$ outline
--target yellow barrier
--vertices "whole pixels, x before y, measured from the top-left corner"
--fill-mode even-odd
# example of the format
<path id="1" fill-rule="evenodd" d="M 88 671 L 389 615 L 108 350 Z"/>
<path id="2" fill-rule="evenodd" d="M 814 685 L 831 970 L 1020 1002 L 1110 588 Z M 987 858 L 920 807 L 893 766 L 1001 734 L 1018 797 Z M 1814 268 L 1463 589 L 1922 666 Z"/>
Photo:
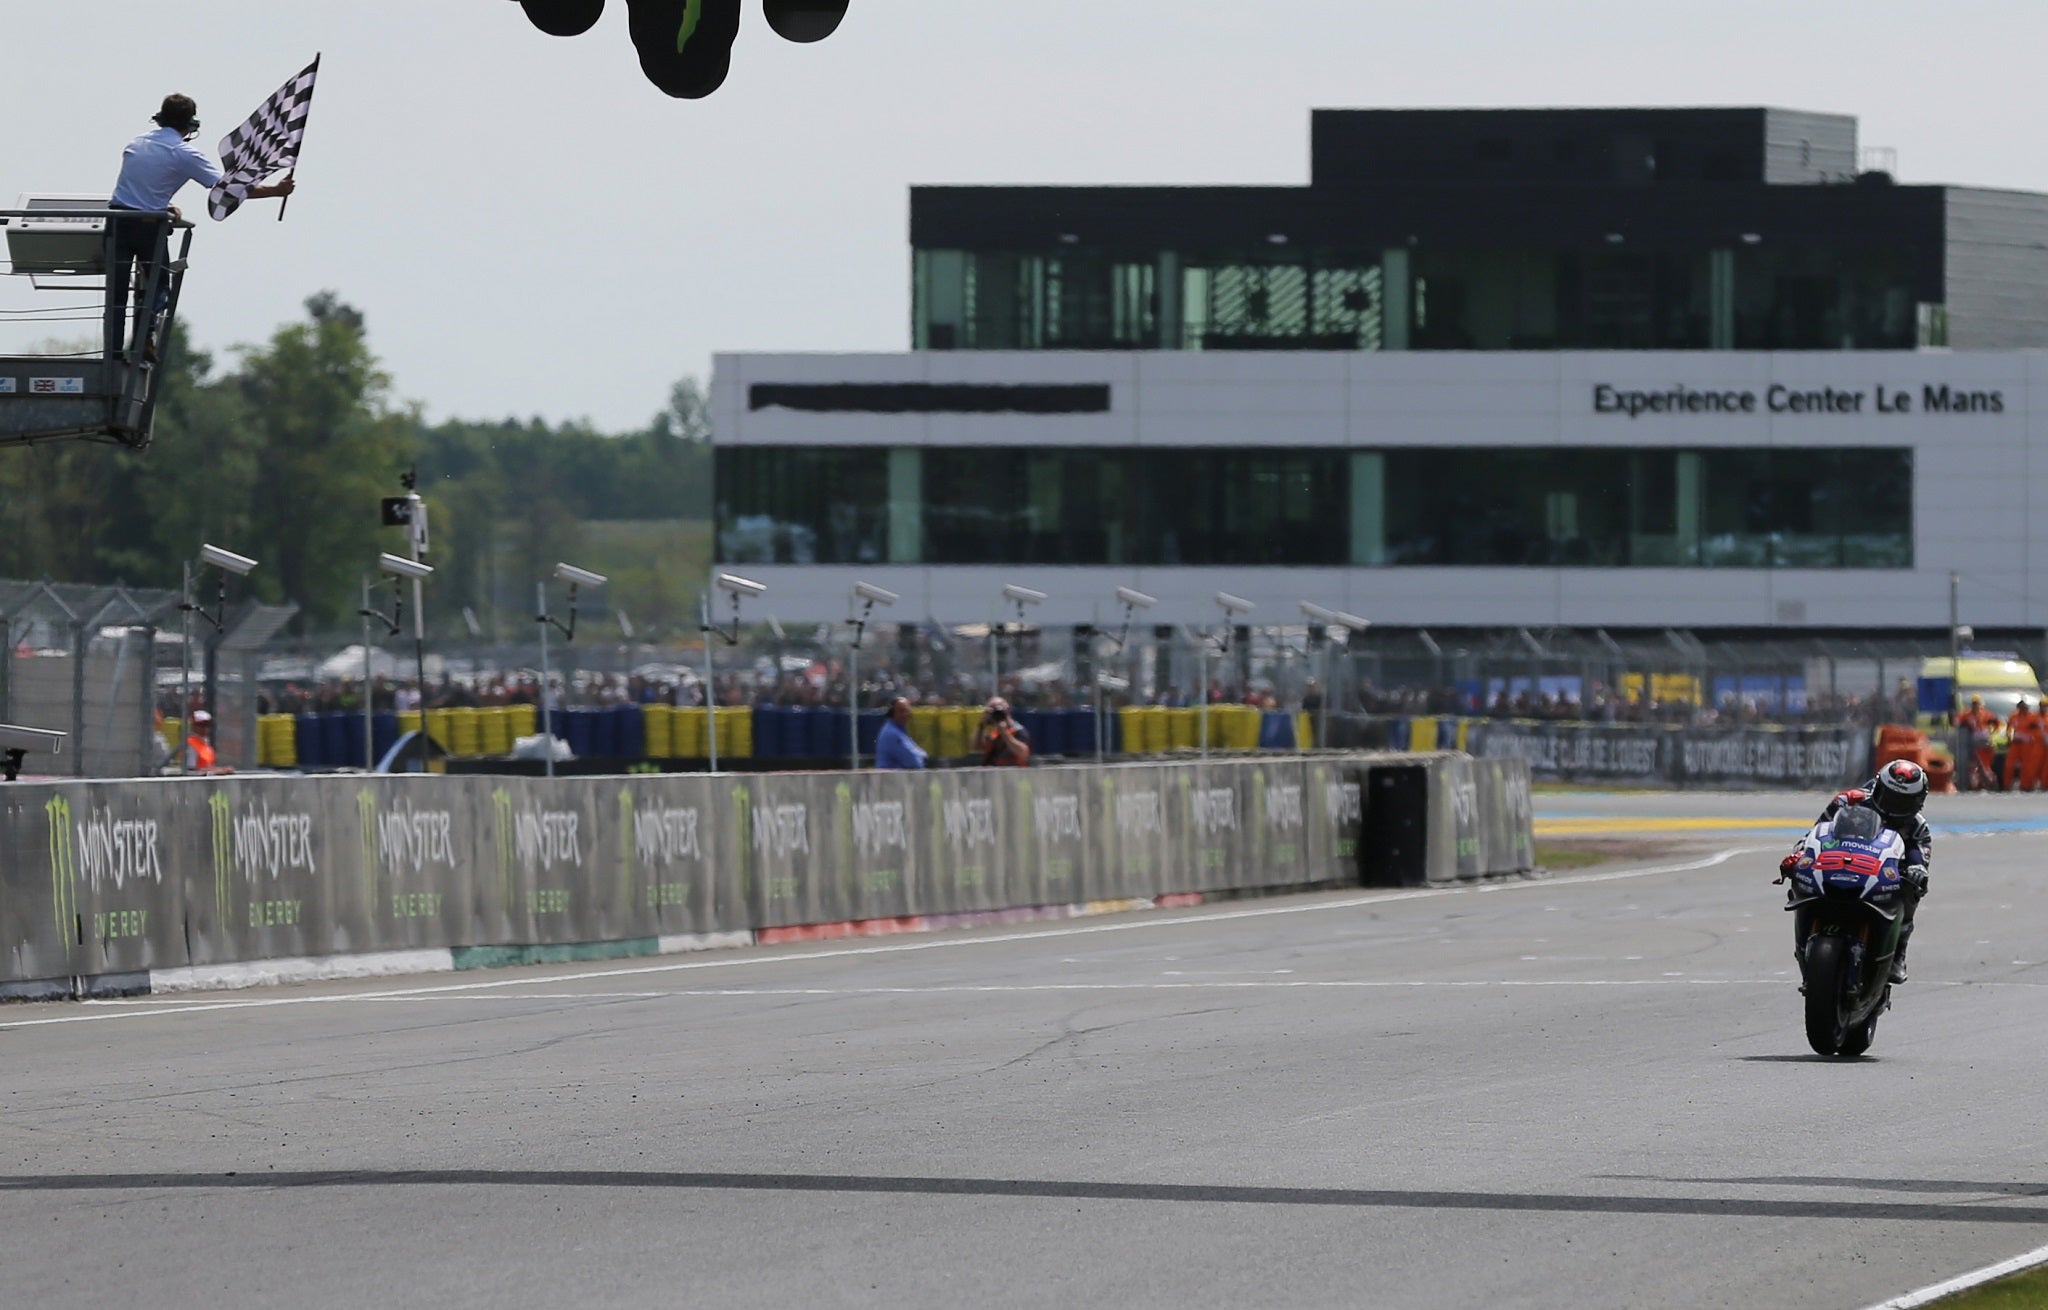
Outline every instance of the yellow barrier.
<path id="1" fill-rule="evenodd" d="M 288 714 L 259 715 L 258 726 L 258 764 L 265 767 L 292 768 L 297 766 L 296 739 L 296 717 Z M 175 751 L 175 733 L 170 742 Z"/>
<path id="2" fill-rule="evenodd" d="M 527 704 L 517 704 L 506 707 L 513 737 L 529 737 L 537 734 L 539 713 L 537 705 Z"/>
<path id="3" fill-rule="evenodd" d="M 922 706 L 913 706 L 908 731 L 913 741 L 930 755 L 943 755 L 939 748 L 941 729 L 941 711 L 938 707 Z"/>
<path id="4" fill-rule="evenodd" d="M 753 753 L 753 714 L 750 705 L 716 708 L 717 749 L 721 760 L 752 758 Z"/>
<path id="5" fill-rule="evenodd" d="M 1199 707 L 1184 707 L 1165 710 L 1168 731 L 1162 750 L 1192 750 L 1200 748 L 1202 731 Z"/>
<path id="6" fill-rule="evenodd" d="M 672 706 L 656 703 L 643 706 L 643 718 L 645 729 L 645 753 L 648 759 L 663 759 L 672 757 L 673 726 L 675 710 Z"/>
<path id="7" fill-rule="evenodd" d="M 706 711 L 701 707 L 677 707 L 672 711 L 670 744 L 673 757 L 694 759 L 706 757 Z"/>
<path id="8" fill-rule="evenodd" d="M 1410 737 L 1409 750 L 1416 752 L 1432 752 L 1438 750 L 1438 720 L 1432 717 L 1418 717 L 1410 720 Z"/>
<path id="9" fill-rule="evenodd" d="M 483 707 L 477 711 L 479 728 L 479 744 L 482 753 L 488 755 L 508 755 L 512 749 L 512 723 L 508 706 Z"/>
<path id="10" fill-rule="evenodd" d="M 1315 717 L 1306 712 L 1298 712 L 1295 717 L 1295 740 L 1297 747 L 1306 749 L 1312 745 L 1317 746 L 1323 744 L 1315 740 Z"/>
<path id="11" fill-rule="evenodd" d="M 937 756 L 949 759 L 967 756 L 971 750 L 973 733 L 980 711 L 974 707 L 955 707 L 940 708 Z"/>

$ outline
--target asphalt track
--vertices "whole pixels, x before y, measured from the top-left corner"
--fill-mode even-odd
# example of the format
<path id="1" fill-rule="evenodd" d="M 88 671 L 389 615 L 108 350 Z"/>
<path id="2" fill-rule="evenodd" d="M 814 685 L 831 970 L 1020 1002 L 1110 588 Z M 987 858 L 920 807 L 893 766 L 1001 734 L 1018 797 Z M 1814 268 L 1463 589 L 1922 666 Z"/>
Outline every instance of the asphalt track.
<path id="1" fill-rule="evenodd" d="M 1862 1307 L 2038 1246 L 2048 1219 L 2048 1132 L 2038 1108 L 2048 1075 L 2048 901 L 2041 893 L 2048 800 L 1937 798 L 1938 858 L 1908 985 L 1865 1061 L 1828 1063 L 1806 1052 L 1771 853 L 1815 806 L 1812 797 L 1539 795 L 1544 832 L 1590 826 L 1680 842 L 1679 870 L 1438 892 L 1323 894 L 1042 926 L 658 960 L 0 1011 L 0 1304 L 47 1306 L 875 1306 Z"/>

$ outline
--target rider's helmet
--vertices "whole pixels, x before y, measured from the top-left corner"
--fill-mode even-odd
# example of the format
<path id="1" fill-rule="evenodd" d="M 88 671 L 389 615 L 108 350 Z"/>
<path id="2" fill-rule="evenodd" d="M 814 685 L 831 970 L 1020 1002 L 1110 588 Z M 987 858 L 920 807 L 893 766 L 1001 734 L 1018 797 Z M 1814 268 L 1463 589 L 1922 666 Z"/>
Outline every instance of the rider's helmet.
<path id="1" fill-rule="evenodd" d="M 1924 805 L 1928 789 L 1927 774 L 1920 765 L 1907 760 L 1895 760 L 1883 766 L 1877 773 L 1872 798 L 1873 806 L 1889 821 L 1895 823 L 1910 820 L 1919 815 Z"/>

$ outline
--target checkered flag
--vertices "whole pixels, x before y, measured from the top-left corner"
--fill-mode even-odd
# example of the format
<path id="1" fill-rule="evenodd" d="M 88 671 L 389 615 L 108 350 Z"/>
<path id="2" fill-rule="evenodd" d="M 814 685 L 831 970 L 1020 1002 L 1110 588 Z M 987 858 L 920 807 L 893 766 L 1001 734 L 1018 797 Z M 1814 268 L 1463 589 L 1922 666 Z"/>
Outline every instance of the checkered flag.
<path id="1" fill-rule="evenodd" d="M 319 64 L 317 55 L 313 63 L 274 93 L 242 124 L 220 142 L 219 151 L 223 177 L 210 191 L 209 212 L 215 221 L 224 220 L 247 199 L 249 190 L 279 172 L 295 167 L 303 138 Z"/>

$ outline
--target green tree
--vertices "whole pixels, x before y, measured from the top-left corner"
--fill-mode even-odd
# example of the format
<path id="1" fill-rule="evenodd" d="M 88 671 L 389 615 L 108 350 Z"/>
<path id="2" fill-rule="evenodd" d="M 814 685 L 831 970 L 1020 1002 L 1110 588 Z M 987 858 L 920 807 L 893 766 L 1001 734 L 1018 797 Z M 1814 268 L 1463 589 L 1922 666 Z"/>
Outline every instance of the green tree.
<path id="1" fill-rule="evenodd" d="M 250 515 L 253 550 L 266 564 L 258 573 L 260 594 L 297 600 L 312 625 L 335 623 L 353 610 L 357 577 L 387 545 L 373 508 L 414 458 L 420 424 L 417 412 L 393 409 L 389 402 L 389 380 L 368 348 L 362 315 L 325 292 L 307 300 L 308 320 L 281 328 L 264 348 L 245 351 L 236 382 L 258 442 Z"/>

